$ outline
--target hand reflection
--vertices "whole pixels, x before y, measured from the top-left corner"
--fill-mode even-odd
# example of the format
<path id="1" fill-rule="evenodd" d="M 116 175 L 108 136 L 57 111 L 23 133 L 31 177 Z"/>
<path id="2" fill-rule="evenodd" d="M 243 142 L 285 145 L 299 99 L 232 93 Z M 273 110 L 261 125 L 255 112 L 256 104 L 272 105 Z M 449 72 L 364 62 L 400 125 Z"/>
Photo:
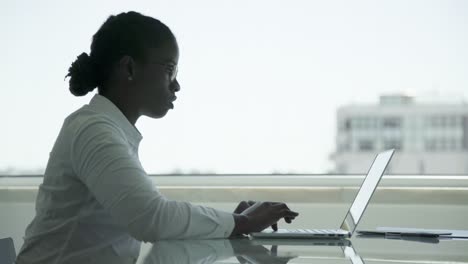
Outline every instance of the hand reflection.
<path id="1" fill-rule="evenodd" d="M 246 254 L 236 255 L 237 260 L 242 264 L 272 263 L 273 264 L 283 264 L 287 263 L 292 259 L 298 257 L 294 255 L 280 256 L 278 254 L 278 245 L 272 245 L 270 250 L 269 250 L 263 246 L 257 245 L 251 245 L 253 250 L 257 252 L 256 254 Z"/>
<path id="2" fill-rule="evenodd" d="M 248 263 L 256 264 L 265 263 L 287 263 L 293 258 L 298 257 L 287 254 L 278 254 L 278 246 L 272 246 L 270 250 L 260 245 L 253 245 L 247 237 L 242 239 L 234 239 L 190 240 L 173 240 L 159 241 L 154 243 L 150 251 L 143 261 L 144 264 L 154 264 L 158 263 L 170 264 L 175 263 L 179 264 L 186 263 L 214 263 L 221 260 L 230 258 L 237 259 L 241 264 Z"/>

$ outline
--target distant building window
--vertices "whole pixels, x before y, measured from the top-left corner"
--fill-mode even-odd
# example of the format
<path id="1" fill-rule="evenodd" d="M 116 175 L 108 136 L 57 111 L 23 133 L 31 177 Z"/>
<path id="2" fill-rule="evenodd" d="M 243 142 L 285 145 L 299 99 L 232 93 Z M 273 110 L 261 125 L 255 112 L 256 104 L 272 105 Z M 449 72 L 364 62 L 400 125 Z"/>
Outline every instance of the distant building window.
<path id="1" fill-rule="evenodd" d="M 461 123 L 460 120 L 461 119 L 457 116 L 449 116 L 447 122 L 449 127 L 459 127 Z"/>
<path id="2" fill-rule="evenodd" d="M 462 148 L 462 144 L 461 141 L 454 138 L 447 138 L 447 150 L 451 150 L 455 151 L 460 149 Z"/>
<path id="3" fill-rule="evenodd" d="M 345 131 L 349 131 L 351 128 L 351 121 L 350 119 L 346 119 L 344 125 L 344 129 Z"/>
<path id="4" fill-rule="evenodd" d="M 384 128 L 399 128 L 401 127 L 402 119 L 397 117 L 388 117 L 383 119 L 382 126 Z"/>
<path id="5" fill-rule="evenodd" d="M 425 142 L 425 149 L 428 151 L 453 151 L 457 150 L 462 149 L 462 141 L 455 138 L 433 138 L 431 139 L 426 139 Z"/>
<path id="6" fill-rule="evenodd" d="M 453 128 L 462 126 L 461 117 L 457 115 L 435 115 L 437 116 L 432 116 L 428 117 L 428 123 L 429 127 L 436 128 Z"/>
<path id="7" fill-rule="evenodd" d="M 386 139 L 388 140 L 384 140 L 383 143 L 384 149 L 391 149 L 402 150 L 402 141 L 399 139 Z"/>
<path id="8" fill-rule="evenodd" d="M 378 127 L 377 124 L 377 119 L 374 117 L 356 117 L 352 119 L 351 118 L 349 126 L 350 125 L 353 129 L 360 129 L 364 130 L 375 129 Z"/>
<path id="9" fill-rule="evenodd" d="M 439 116 L 433 116 L 429 118 L 428 122 L 430 127 L 440 127 L 441 125 L 441 124 Z"/>
<path id="10" fill-rule="evenodd" d="M 361 118 L 357 117 L 356 118 L 352 118 L 351 121 L 351 126 L 353 130 L 358 130 L 362 128 L 362 123 Z"/>
<path id="11" fill-rule="evenodd" d="M 370 140 L 360 140 L 359 143 L 359 150 L 362 151 L 373 151 L 374 149 L 374 142 Z"/>
<path id="12" fill-rule="evenodd" d="M 426 139 L 424 145 L 425 143 L 425 147 L 426 151 L 435 151 L 437 150 L 436 145 L 436 140 L 432 139 Z"/>
<path id="13" fill-rule="evenodd" d="M 347 119 L 342 120 L 338 125 L 338 129 L 341 131 L 350 131 L 352 126 L 351 121 L 348 117 Z"/>

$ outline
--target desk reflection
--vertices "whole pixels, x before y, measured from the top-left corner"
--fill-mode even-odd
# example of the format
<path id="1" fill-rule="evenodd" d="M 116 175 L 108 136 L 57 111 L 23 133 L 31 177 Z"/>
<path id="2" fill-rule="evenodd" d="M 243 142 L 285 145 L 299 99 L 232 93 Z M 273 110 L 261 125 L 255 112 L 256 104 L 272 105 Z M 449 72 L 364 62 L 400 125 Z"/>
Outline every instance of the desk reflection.
<path id="1" fill-rule="evenodd" d="M 176 263 L 213 263 L 234 257 L 240 263 L 264 263 L 283 264 L 288 263 L 290 259 L 297 257 L 289 254 L 278 255 L 278 245 L 273 245 L 269 248 L 262 245 L 253 244 L 248 238 L 243 239 L 231 239 L 195 240 L 175 240 L 159 241 L 153 244 L 148 254 L 143 261 L 144 264 L 148 264 L 165 263 L 169 264 Z"/>
<path id="2" fill-rule="evenodd" d="M 246 238 L 242 239 L 188 240 L 175 240 L 159 241 L 153 244 L 149 252 L 143 259 L 142 263 L 147 264 L 156 264 L 165 263 L 169 264 L 198 263 L 225 263 L 258 264 L 264 263 L 281 264 L 285 264 L 300 256 L 286 250 L 279 249 L 284 246 L 336 246 L 336 251 L 337 255 L 333 259 L 328 257 L 324 258 L 309 259 L 310 263 L 325 263 L 331 261 L 336 263 L 336 259 L 343 263 L 347 263 L 360 264 L 364 263 L 352 247 L 350 241 L 334 241 L 314 242 L 303 240 L 276 240 L 270 239 L 266 240 L 260 239 L 250 240 Z"/>

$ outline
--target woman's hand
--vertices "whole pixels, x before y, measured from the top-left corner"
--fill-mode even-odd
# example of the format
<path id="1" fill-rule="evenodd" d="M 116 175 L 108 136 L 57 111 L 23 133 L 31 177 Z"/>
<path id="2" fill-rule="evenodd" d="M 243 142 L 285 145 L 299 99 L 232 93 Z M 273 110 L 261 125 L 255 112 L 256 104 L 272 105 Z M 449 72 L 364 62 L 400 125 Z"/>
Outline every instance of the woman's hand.
<path id="1" fill-rule="evenodd" d="M 234 212 L 234 216 L 236 224 L 234 229 L 232 235 L 248 234 L 248 233 L 261 231 L 270 226 L 276 231 L 277 229 L 277 222 L 283 217 L 288 224 L 299 214 L 297 212 L 291 211 L 285 203 L 275 202 L 265 202 L 243 201 L 237 207 Z"/>

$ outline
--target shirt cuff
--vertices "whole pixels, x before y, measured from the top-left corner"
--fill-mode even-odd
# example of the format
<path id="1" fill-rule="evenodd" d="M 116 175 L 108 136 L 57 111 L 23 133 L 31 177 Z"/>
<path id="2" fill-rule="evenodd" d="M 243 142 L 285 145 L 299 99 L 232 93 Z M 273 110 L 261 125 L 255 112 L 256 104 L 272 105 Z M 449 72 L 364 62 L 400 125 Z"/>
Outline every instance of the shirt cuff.
<path id="1" fill-rule="evenodd" d="M 234 229 L 235 225 L 234 217 L 233 213 L 230 213 L 222 211 L 218 211 L 218 212 L 221 222 L 222 227 L 222 231 L 225 238 L 230 237 Z"/>

